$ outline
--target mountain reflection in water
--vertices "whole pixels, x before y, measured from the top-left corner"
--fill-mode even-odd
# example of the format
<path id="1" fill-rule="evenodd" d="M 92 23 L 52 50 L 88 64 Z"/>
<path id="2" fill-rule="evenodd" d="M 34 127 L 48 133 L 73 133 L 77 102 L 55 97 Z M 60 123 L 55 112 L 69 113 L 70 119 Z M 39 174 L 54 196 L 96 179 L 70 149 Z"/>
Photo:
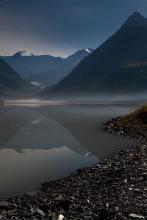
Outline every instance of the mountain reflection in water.
<path id="1" fill-rule="evenodd" d="M 0 195 L 4 194 L 9 195 L 22 192 L 33 191 L 37 189 L 42 181 L 46 180 L 55 179 L 65 175 L 68 175 L 78 168 L 95 164 L 99 160 L 111 155 L 116 149 L 131 146 L 136 143 L 131 140 L 122 137 L 118 137 L 103 131 L 101 127 L 101 123 L 119 113 L 126 113 L 134 109 L 134 106 L 96 106 L 92 106 L 88 105 L 82 106 L 48 105 L 28 106 L 24 105 L 14 105 L 10 104 L 5 106 L 0 109 L 0 173 L 1 177 L 0 190 Z"/>

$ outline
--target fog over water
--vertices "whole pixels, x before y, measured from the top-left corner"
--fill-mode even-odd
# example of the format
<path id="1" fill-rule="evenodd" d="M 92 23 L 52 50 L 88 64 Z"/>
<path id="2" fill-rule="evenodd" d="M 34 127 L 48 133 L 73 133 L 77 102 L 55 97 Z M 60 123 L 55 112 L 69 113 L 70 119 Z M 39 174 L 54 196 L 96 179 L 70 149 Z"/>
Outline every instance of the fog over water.
<path id="1" fill-rule="evenodd" d="M 143 93 L 139 93 L 135 94 L 136 93 L 130 94 L 104 94 L 84 95 L 62 95 L 61 97 L 57 96 L 58 97 L 54 96 L 49 99 L 47 98 L 33 98 L 27 99 L 29 98 L 19 99 L 5 99 L 5 105 L 15 105 L 33 106 L 50 105 L 60 105 L 83 104 L 93 104 L 91 105 L 100 104 L 125 104 L 129 103 L 136 104 L 142 104 L 147 102 L 147 93 L 145 92 L 141 92 Z"/>
<path id="2" fill-rule="evenodd" d="M 132 140 L 122 137 L 118 137 L 102 130 L 102 122 L 116 116 L 124 115 L 132 111 L 138 107 L 138 104 L 118 103 L 104 103 L 102 104 L 93 102 L 89 103 L 84 102 L 68 102 L 64 100 L 57 101 L 19 100 L 7 100 L 4 106 L 0 108 L 0 173 L 1 177 L 0 190 L 0 195 L 10 195 L 30 191 L 34 191 L 38 189 L 42 181 L 47 180 L 55 179 L 69 174 L 78 168 L 86 166 L 90 166 L 103 159 L 110 156 L 119 149 L 124 149 L 128 147 L 133 147 L 136 143 Z"/>

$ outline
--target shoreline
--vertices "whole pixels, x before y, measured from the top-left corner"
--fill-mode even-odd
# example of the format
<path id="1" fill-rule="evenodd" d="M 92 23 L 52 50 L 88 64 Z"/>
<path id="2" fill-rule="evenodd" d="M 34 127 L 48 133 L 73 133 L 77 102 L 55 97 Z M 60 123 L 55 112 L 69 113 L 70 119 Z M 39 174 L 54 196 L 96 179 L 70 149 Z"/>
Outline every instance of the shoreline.
<path id="1" fill-rule="evenodd" d="M 136 140 L 138 144 L 147 144 L 147 136 L 145 134 L 145 130 L 143 128 L 138 130 L 139 129 L 136 129 L 131 126 L 123 125 L 123 123 L 121 121 L 121 117 L 117 117 L 119 118 L 114 118 L 108 121 L 103 123 L 104 129 L 104 130 L 112 133 L 116 135 L 122 136 L 135 139 Z"/>
<path id="2" fill-rule="evenodd" d="M 119 118 L 116 118 L 104 123 L 104 130 L 106 130 L 117 134 L 134 138 L 137 138 L 138 142 L 138 146 L 136 148 L 120 151 L 111 158 L 104 160 L 92 167 L 80 168 L 69 176 L 61 178 L 57 180 L 42 183 L 40 190 L 33 195 L 29 194 L 24 194 L 4 199 L 0 199 L 0 215 L 1 219 L 40 219 L 59 220 L 66 219 L 64 220 L 75 219 L 84 220 L 101 219 L 99 220 L 112 219 L 124 220 L 131 219 L 147 219 L 147 207 L 146 203 L 147 195 L 147 187 L 146 183 L 147 179 L 147 149 L 146 142 L 142 136 L 130 130 L 126 130 L 119 126 Z"/>

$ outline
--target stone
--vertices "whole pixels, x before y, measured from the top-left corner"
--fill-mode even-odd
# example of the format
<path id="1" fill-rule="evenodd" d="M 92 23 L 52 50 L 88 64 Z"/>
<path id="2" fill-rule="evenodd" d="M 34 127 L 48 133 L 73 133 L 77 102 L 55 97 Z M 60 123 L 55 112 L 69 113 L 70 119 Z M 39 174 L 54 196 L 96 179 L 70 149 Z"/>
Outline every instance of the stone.
<path id="1" fill-rule="evenodd" d="M 38 214 L 44 217 L 46 215 L 42 210 L 37 208 L 36 211 Z"/>

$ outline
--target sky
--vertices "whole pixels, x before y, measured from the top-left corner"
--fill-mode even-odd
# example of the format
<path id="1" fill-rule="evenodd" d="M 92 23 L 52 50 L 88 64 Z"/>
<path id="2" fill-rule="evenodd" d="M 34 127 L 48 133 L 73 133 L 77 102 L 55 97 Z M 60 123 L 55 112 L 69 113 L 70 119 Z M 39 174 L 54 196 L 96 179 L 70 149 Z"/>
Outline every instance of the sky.
<path id="1" fill-rule="evenodd" d="M 11 55 L 18 51 L 23 50 L 36 54 L 50 54 L 50 55 L 66 57 L 77 50 L 84 48 L 96 48 L 115 32 L 120 26 L 133 12 L 138 11 L 147 18 L 147 0 L 0 0 L 0 55 Z"/>

